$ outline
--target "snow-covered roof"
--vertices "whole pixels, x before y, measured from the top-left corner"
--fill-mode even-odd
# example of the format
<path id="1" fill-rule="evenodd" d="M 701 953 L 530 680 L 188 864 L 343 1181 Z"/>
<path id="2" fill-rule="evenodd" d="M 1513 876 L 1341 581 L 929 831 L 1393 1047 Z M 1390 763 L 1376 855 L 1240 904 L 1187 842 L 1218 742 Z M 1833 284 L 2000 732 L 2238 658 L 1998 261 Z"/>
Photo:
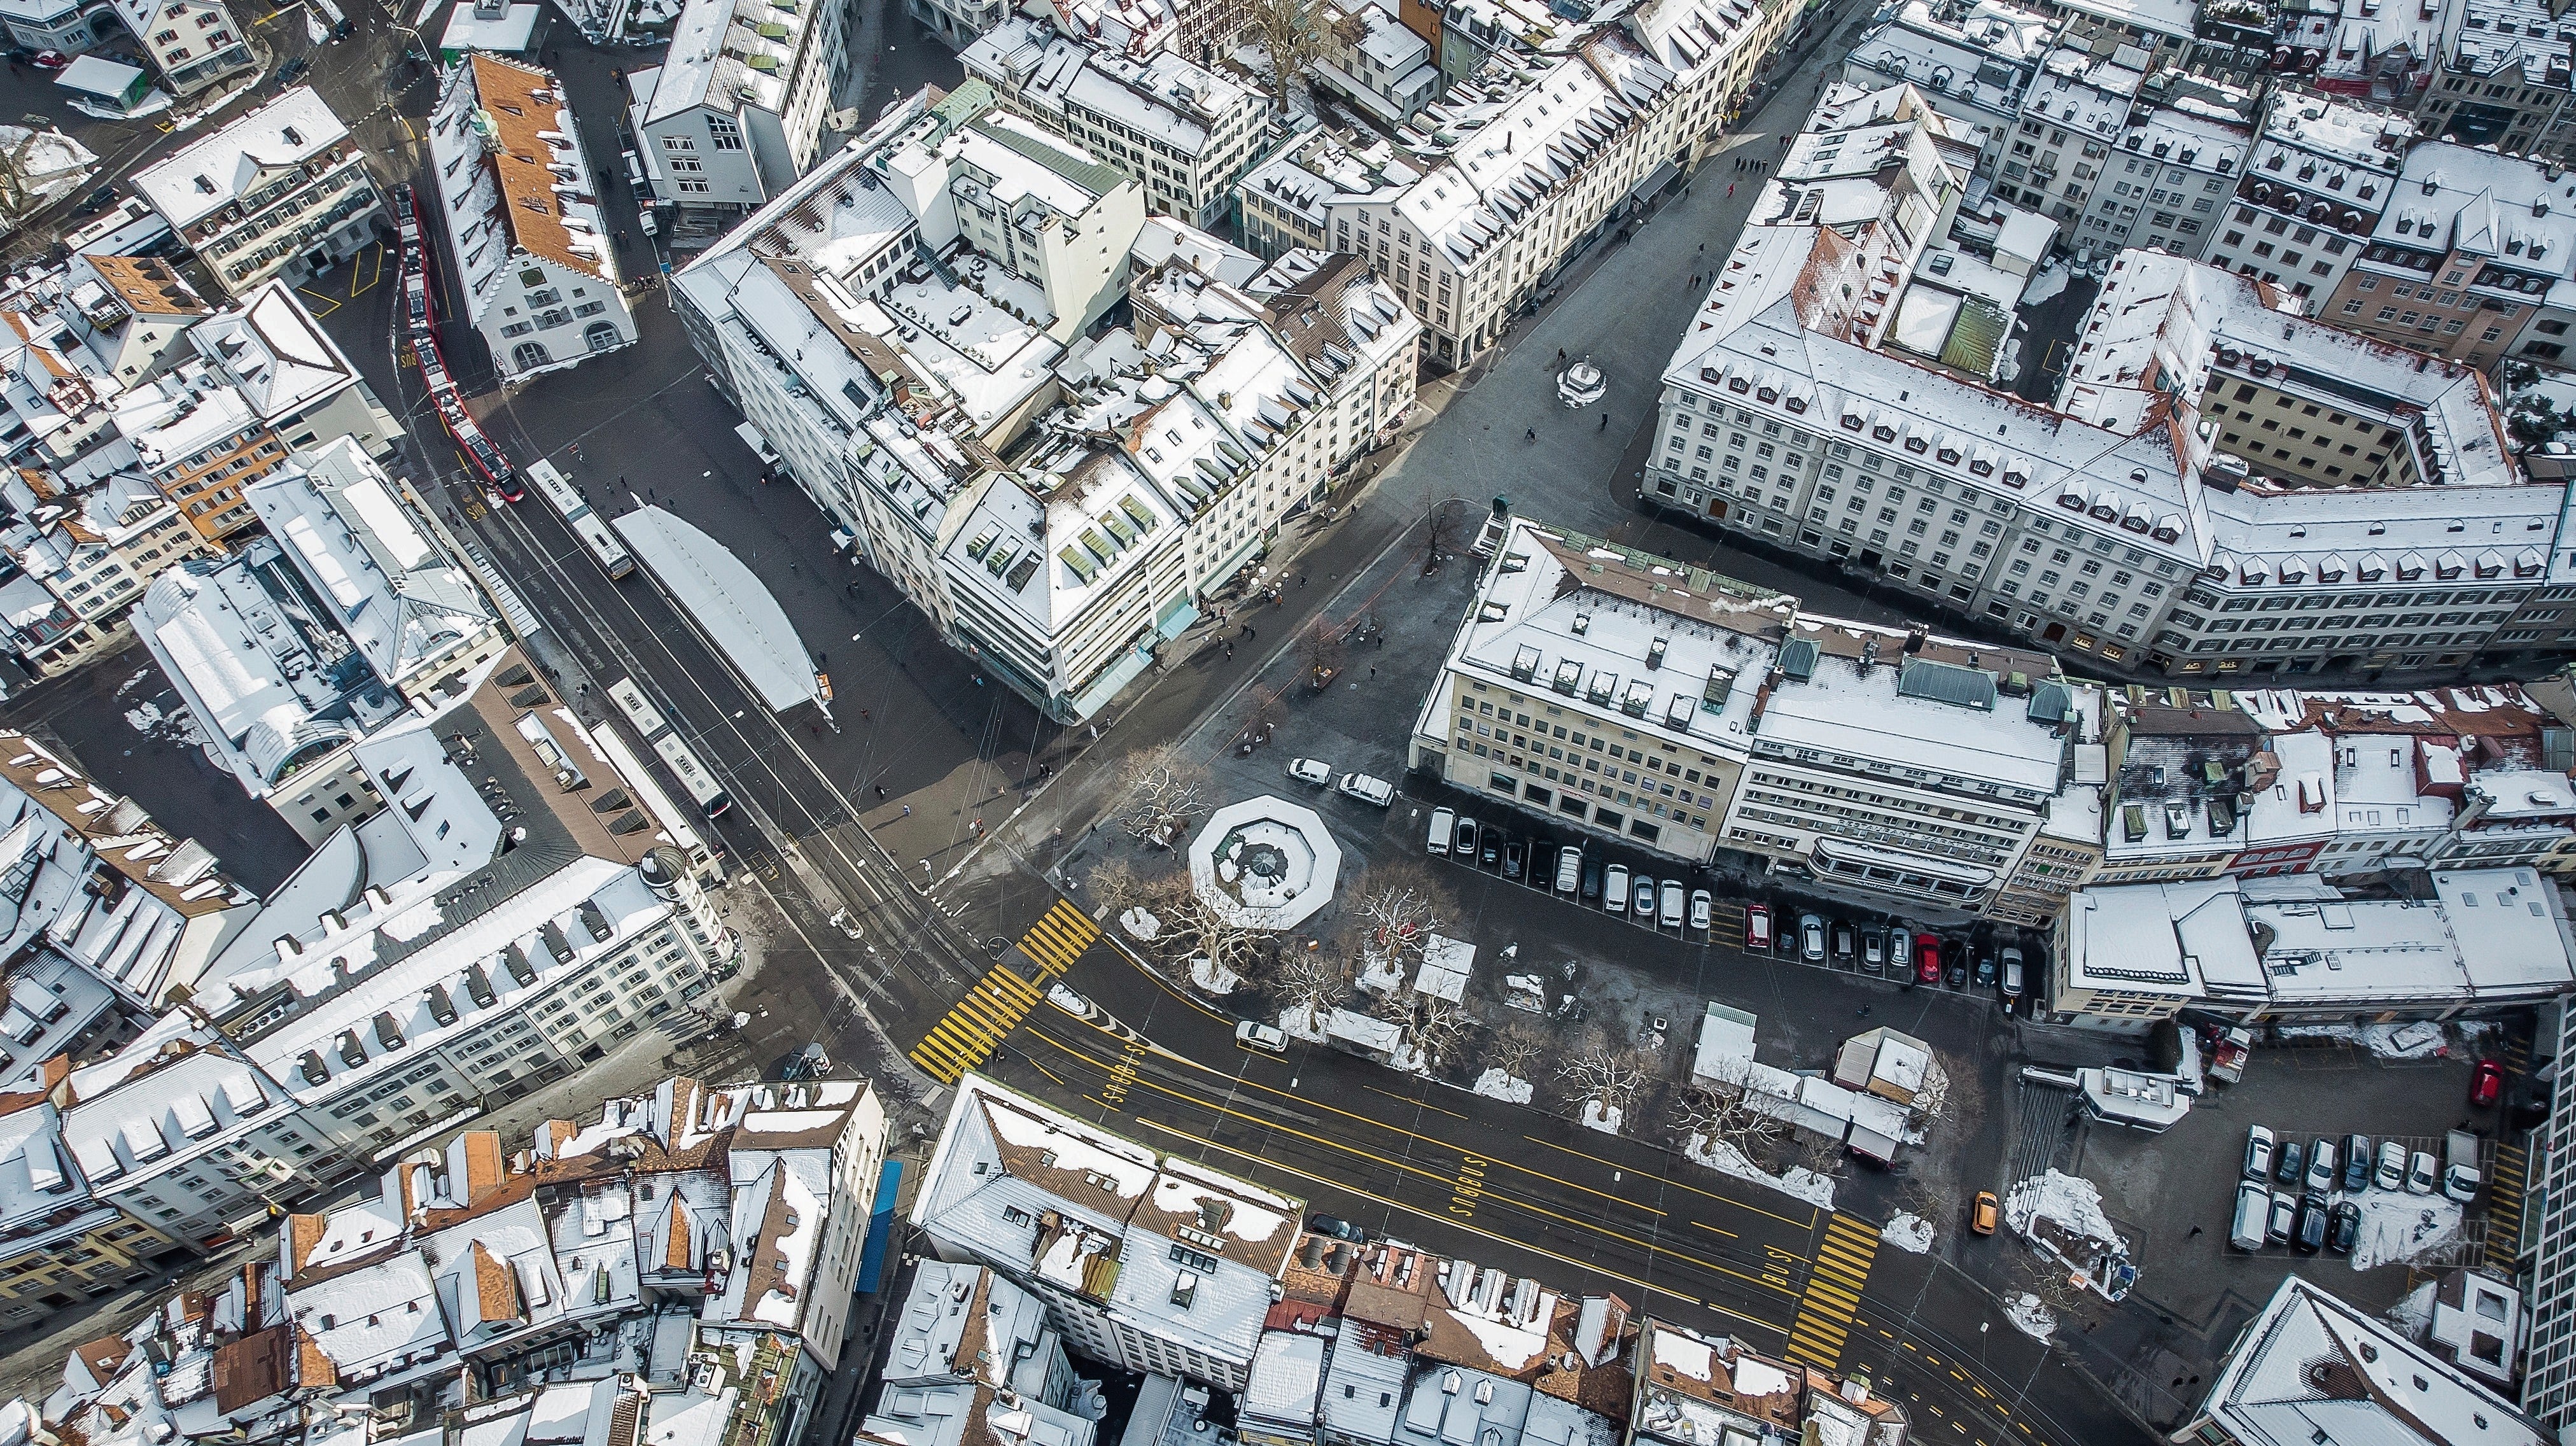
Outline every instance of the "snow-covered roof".
<path id="1" fill-rule="evenodd" d="M 272 280 L 231 309 L 198 322 L 189 332 L 190 344 L 240 392 L 262 421 L 281 427 L 358 383 L 358 372 L 285 281 Z"/>
<path id="2" fill-rule="evenodd" d="M 1034 108 L 1090 126 L 1106 120 L 1125 128 L 1125 133 L 1188 160 L 1206 152 L 1222 121 L 1266 104 L 1251 88 L 1165 49 L 1140 57 L 1058 32 L 1051 20 L 1018 15 L 985 32 L 958 55 L 965 70 L 1017 95 Z"/>
<path id="3" fill-rule="evenodd" d="M 2387 200 L 2386 182 L 2364 203 L 2357 184 L 2377 172 L 2399 171 L 2415 126 L 2409 117 L 2378 109 L 2348 98 L 2286 88 L 2276 89 L 2266 111 L 2249 173 L 2293 177 L 2298 184 L 2319 186 L 2327 193 L 2377 207 Z M 2344 185 L 2335 185 L 2333 162 L 2342 162 Z M 2300 174 L 2311 158 L 2321 163 L 2314 174 Z M 2346 35 L 2355 17 L 2346 16 Z"/>
<path id="4" fill-rule="evenodd" d="M 784 114 L 788 84 L 804 62 L 799 55 L 821 12 L 817 5 L 778 6 L 770 0 L 687 0 L 673 26 L 642 125 L 651 126 L 702 105 L 732 117 L 747 104 Z"/>
<path id="5" fill-rule="evenodd" d="M 332 149 L 348 138 L 347 128 L 312 87 L 299 85 L 132 176 L 133 187 L 175 227 L 185 228 L 244 197 L 278 175 Z"/>
<path id="6" fill-rule="evenodd" d="M 2241 1335 L 2202 1407 L 2229 1435 L 2243 1441 L 2301 1443 L 2323 1434 L 2335 1440 L 2375 1440 L 2398 1446 L 2548 1446 L 2556 1437 L 2465 1372 L 2373 1317 L 2291 1273 Z"/>

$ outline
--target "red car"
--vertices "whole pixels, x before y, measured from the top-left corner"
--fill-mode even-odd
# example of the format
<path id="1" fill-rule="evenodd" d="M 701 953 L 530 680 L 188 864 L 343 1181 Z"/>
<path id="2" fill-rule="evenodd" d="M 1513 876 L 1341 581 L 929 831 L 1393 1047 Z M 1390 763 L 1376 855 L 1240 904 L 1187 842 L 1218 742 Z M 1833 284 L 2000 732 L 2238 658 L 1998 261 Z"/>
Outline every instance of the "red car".
<path id="1" fill-rule="evenodd" d="M 2503 1071 L 2497 1060 L 2479 1060 L 2475 1067 L 2470 1088 L 2470 1099 L 2473 1106 L 2483 1108 L 2493 1107 L 2500 1098 L 2503 1081 Z"/>
<path id="2" fill-rule="evenodd" d="M 47 49 L 36 52 L 29 61 L 40 69 L 57 70 L 67 68 L 71 63 L 70 58 L 57 50 Z"/>
<path id="3" fill-rule="evenodd" d="M 1770 952 L 1774 943 L 1771 912 L 1765 904 L 1749 904 L 1746 909 L 1745 930 L 1747 952 Z"/>
<path id="4" fill-rule="evenodd" d="M 1942 978 L 1942 964 L 1939 952 L 1939 942 L 1935 936 L 1928 933 L 1920 933 L 1915 938 L 1916 976 L 1919 983 L 1938 985 Z"/>

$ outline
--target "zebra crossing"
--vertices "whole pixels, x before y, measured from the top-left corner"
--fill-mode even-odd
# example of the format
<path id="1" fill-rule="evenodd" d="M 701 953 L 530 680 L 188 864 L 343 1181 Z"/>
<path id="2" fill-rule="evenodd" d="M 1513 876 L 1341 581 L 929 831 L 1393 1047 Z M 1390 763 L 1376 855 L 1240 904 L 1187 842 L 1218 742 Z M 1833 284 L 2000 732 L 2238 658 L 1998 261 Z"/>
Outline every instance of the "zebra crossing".
<path id="1" fill-rule="evenodd" d="M 1836 1214 L 1827 1226 L 1813 1262 L 1791 1331 L 1786 1355 L 1789 1360 L 1829 1371 L 1838 1366 L 1879 1242 L 1879 1229 L 1848 1215 Z"/>
<path id="2" fill-rule="evenodd" d="M 913 1063 L 942 1084 L 952 1084 L 983 1063 L 1039 1001 L 1051 979 L 1068 971 L 1100 933 L 1098 926 L 1067 901 L 1060 899 L 1018 940 L 1018 951 L 1036 967 L 1024 974 L 1007 964 L 996 964 L 928 1033 L 907 1055 Z"/>

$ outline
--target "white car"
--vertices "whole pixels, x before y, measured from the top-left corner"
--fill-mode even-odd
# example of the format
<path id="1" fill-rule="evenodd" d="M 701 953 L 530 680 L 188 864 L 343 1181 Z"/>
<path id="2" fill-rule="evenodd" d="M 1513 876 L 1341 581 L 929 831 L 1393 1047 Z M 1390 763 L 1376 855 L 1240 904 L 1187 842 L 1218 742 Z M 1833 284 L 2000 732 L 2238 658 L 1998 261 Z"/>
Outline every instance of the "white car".
<path id="1" fill-rule="evenodd" d="M 1242 1020 L 1238 1025 L 1235 1036 L 1239 1046 L 1280 1055 L 1286 1052 L 1288 1037 L 1279 1027 L 1254 1020 Z"/>
<path id="2" fill-rule="evenodd" d="M 2435 1192 L 2438 1176 L 2435 1158 L 2429 1151 L 2415 1151 L 2411 1155 L 2404 1189 L 2409 1193 L 2428 1195 Z"/>
<path id="3" fill-rule="evenodd" d="M 1316 787 L 1324 787 L 1333 781 L 1334 769 L 1330 763 L 1310 758 L 1299 757 L 1291 760 L 1286 767 L 1287 775 L 1300 782 Z"/>
<path id="4" fill-rule="evenodd" d="M 2441 1193 L 2450 1200 L 2465 1205 L 2472 1202 L 2482 1181 L 2480 1173 L 2471 1166 L 2454 1164 L 2445 1169 L 2442 1181 Z"/>
<path id="5" fill-rule="evenodd" d="M 1389 807 L 1395 795 L 1393 784 L 1369 775 L 1354 772 L 1343 774 L 1337 786 L 1339 792 L 1381 808 Z"/>

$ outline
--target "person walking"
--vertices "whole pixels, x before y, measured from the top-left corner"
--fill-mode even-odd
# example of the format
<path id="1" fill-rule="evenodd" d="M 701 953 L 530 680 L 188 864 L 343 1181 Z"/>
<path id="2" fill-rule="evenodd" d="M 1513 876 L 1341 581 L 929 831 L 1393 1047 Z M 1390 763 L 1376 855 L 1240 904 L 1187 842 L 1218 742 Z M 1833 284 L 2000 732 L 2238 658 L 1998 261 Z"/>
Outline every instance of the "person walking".
<path id="1" fill-rule="evenodd" d="M 1608 418 L 1606 412 L 1601 415 L 1599 430 L 1606 432 Z"/>
<path id="2" fill-rule="evenodd" d="M 1535 434 L 1534 427 L 1525 430 L 1525 440 L 1534 443 L 1535 439 Z"/>

